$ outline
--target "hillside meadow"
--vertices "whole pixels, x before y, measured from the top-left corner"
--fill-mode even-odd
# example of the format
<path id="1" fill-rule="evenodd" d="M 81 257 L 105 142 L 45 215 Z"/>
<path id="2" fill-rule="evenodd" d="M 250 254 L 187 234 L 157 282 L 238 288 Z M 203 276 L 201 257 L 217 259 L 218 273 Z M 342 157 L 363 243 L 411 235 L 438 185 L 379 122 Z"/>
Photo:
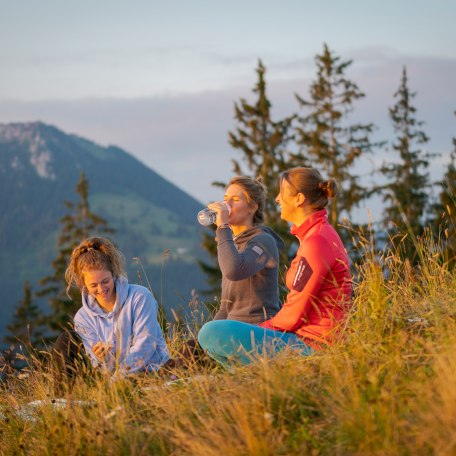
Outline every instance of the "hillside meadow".
<path id="1" fill-rule="evenodd" d="M 250 365 L 226 371 L 212 364 L 198 366 L 191 362 L 164 376 L 150 375 L 114 382 L 103 376 L 90 380 L 78 379 L 73 388 L 55 396 L 52 376 L 41 363 L 32 363 L 27 372 L 3 382 L 0 400 L 0 454 L 52 455 L 56 454 L 209 455 L 456 455 L 456 275 L 442 253 L 441 244 L 428 237 L 417 242 L 416 247 L 420 259 L 416 268 L 401 260 L 398 252 L 376 253 L 366 238 L 360 241 L 364 254 L 355 277 L 353 309 L 346 323 L 345 338 L 335 345 L 308 357 L 301 357 L 290 350 L 273 359 L 260 358 Z M 170 331 L 169 342 L 172 353 L 179 349 L 184 339 L 182 330 Z M 193 311 L 193 328 L 202 323 L 200 308 Z"/>

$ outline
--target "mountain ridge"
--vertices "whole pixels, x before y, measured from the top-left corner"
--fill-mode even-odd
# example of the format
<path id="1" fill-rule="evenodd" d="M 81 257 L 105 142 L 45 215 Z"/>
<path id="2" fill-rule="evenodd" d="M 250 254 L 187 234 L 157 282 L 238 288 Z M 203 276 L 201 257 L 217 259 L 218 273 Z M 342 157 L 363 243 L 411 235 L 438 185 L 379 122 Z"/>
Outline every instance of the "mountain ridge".
<path id="1" fill-rule="evenodd" d="M 116 231 L 112 238 L 130 262 L 132 258 L 140 258 L 145 270 L 151 274 L 152 283 L 160 282 L 160 296 L 165 296 L 169 308 L 175 308 L 178 295 L 181 304 L 190 295 L 191 289 L 205 287 L 205 278 L 194 263 L 204 255 L 200 247 L 201 228 L 196 221 L 196 214 L 202 204 L 119 147 L 112 145 L 104 147 L 78 135 L 64 133 L 56 127 L 39 122 L 24 123 L 0 124 L 0 248 L 2 252 L 0 260 L 0 298 L 4 304 L 0 312 L 0 338 L 12 316 L 14 307 L 22 296 L 22 285 L 26 279 L 33 284 L 50 271 L 50 263 L 57 253 L 57 240 L 60 229 L 59 219 L 66 213 L 64 201 L 76 201 L 75 187 L 82 171 L 89 183 L 89 200 L 92 211 L 105 218 Z M 129 275 L 137 274 L 138 265 L 128 264 Z M 176 277 L 175 271 L 180 271 L 181 277 Z"/>

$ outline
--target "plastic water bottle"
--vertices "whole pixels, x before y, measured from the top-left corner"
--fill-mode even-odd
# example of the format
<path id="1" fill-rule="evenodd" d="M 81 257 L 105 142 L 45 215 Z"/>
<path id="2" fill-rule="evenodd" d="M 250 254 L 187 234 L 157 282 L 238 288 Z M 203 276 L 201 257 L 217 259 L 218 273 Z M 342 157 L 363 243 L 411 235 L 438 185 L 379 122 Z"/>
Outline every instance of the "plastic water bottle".
<path id="1" fill-rule="evenodd" d="M 214 211 L 208 208 L 204 208 L 204 209 L 198 212 L 197 217 L 198 222 L 202 225 L 207 226 L 216 222 L 217 216 L 217 212 Z M 231 211 L 231 206 L 225 203 L 226 206 L 228 210 L 229 215 Z"/>

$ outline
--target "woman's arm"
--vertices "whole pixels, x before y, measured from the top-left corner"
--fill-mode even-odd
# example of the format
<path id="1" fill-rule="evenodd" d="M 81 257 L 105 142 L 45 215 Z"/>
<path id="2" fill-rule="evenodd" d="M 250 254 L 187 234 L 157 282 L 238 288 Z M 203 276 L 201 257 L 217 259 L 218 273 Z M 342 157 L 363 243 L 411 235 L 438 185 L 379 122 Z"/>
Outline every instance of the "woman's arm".
<path id="1" fill-rule="evenodd" d="M 277 266 L 278 252 L 275 256 L 272 252 L 277 251 L 277 246 L 273 238 L 266 234 L 260 234 L 249 240 L 243 252 L 239 252 L 234 243 L 232 231 L 228 228 L 221 228 L 217 230 L 217 252 L 219 265 L 222 273 L 226 278 L 233 281 L 242 280 L 252 276 L 265 267 L 273 267 Z"/>
<path id="2" fill-rule="evenodd" d="M 313 301 L 317 299 L 322 284 L 325 278 L 330 271 L 335 260 L 334 254 L 326 239 L 321 236 L 312 236 L 304 241 L 297 254 L 297 266 L 291 289 L 281 310 L 272 318 L 262 323 L 260 326 L 267 328 L 285 331 L 294 331 L 304 324 L 307 318 L 308 313 Z"/>
<path id="3" fill-rule="evenodd" d="M 86 353 L 91 360 L 93 366 L 95 367 L 99 365 L 100 363 L 93 351 L 92 347 L 96 344 L 100 342 L 97 332 L 91 321 L 88 317 L 86 313 L 84 307 L 77 312 L 74 318 L 74 328 L 75 330 L 81 338 Z"/>
<path id="4" fill-rule="evenodd" d="M 170 358 L 157 317 L 158 311 L 158 304 L 153 296 L 149 291 L 141 294 L 138 301 L 134 306 L 133 312 L 132 333 L 132 342 L 125 359 L 125 368 L 128 373 L 133 373 L 144 369 L 150 367 L 157 369 Z"/>

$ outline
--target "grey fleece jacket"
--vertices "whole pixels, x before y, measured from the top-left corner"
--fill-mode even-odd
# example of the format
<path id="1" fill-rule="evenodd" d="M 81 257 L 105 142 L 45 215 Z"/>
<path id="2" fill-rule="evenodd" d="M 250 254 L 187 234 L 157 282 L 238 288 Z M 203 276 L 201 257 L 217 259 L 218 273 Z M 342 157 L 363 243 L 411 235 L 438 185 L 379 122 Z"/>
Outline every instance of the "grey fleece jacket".
<path id="1" fill-rule="evenodd" d="M 222 291 L 220 308 L 214 319 L 228 319 L 242 321 L 247 323 L 258 324 L 274 316 L 279 310 L 281 306 L 279 298 L 278 280 L 279 252 L 284 246 L 282 239 L 270 228 L 263 225 L 257 225 L 243 232 L 234 239 L 231 229 L 226 227 L 217 229 L 216 234 L 218 260 L 222 275 Z"/>

